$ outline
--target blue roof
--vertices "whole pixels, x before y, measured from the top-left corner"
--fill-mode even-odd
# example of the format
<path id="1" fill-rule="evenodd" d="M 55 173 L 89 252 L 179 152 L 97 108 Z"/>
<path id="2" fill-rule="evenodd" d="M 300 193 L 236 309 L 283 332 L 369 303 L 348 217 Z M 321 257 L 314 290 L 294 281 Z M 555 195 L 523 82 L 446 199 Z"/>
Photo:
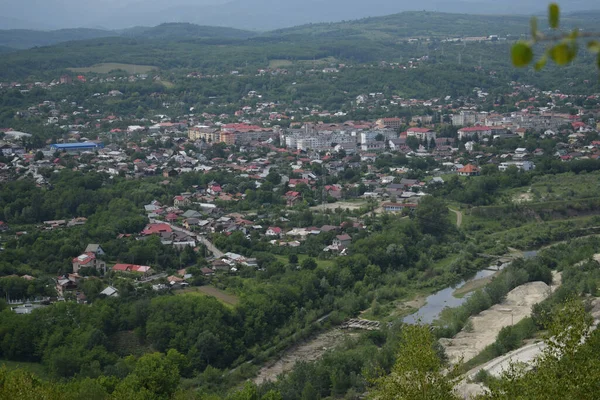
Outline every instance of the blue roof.
<path id="1" fill-rule="evenodd" d="M 51 147 L 53 148 L 64 149 L 85 148 L 95 148 L 100 147 L 100 148 L 104 147 L 102 143 L 99 144 L 94 142 L 82 142 L 80 143 L 74 143 L 56 144 L 52 144 Z"/>

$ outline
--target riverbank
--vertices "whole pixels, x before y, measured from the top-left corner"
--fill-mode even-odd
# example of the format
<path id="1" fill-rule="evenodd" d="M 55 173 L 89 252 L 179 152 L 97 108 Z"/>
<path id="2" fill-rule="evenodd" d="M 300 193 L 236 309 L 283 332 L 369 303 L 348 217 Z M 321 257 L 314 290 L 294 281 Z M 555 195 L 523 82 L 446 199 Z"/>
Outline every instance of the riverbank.
<path id="1" fill-rule="evenodd" d="M 292 347 L 287 350 L 276 360 L 269 363 L 261 368 L 258 374 L 253 381 L 255 384 L 259 385 L 268 381 L 276 381 L 281 374 L 292 370 L 296 363 L 300 361 L 309 362 L 314 361 L 322 357 L 325 352 L 343 343 L 344 339 L 358 336 L 360 333 L 337 328 L 322 333 L 307 341 Z"/>
<path id="2" fill-rule="evenodd" d="M 531 314 L 531 307 L 547 298 L 552 292 L 552 288 L 543 282 L 531 282 L 517 287 L 508 293 L 505 300 L 501 303 L 493 306 L 477 315 L 470 318 L 469 328 L 465 328 L 451 339 L 439 339 L 451 364 L 455 364 L 461 361 L 466 362 L 477 355 L 488 346 L 494 343 L 501 329 L 507 326 L 514 325 Z"/>

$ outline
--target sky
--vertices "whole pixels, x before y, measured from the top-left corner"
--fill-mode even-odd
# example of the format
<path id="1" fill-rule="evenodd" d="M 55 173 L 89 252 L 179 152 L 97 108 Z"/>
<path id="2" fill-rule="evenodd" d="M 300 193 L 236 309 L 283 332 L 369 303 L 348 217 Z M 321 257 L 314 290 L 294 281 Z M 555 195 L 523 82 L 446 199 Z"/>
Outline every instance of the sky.
<path id="1" fill-rule="evenodd" d="M 0 0 L 0 29 L 11 29 L 20 28 L 41 30 L 82 27 L 108 29 L 121 29 L 136 26 L 154 26 L 164 22 L 189 22 L 205 25 L 226 26 L 243 29 L 262 31 L 314 22 L 330 22 L 391 14 L 408 10 L 418 10 L 486 14 L 524 14 L 543 13 L 548 4 L 547 0 L 353 0 L 93 0 Z M 566 11 L 600 9 L 600 0 L 565 0 L 559 2 Z"/>

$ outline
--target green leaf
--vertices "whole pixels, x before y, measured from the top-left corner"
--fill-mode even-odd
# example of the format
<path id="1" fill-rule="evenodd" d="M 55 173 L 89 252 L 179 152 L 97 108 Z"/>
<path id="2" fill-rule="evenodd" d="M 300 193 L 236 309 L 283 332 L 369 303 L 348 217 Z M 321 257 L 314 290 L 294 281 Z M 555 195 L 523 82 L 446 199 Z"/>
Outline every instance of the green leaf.
<path id="1" fill-rule="evenodd" d="M 558 4 L 552 2 L 549 6 L 549 12 L 548 16 L 549 20 L 549 24 L 552 29 L 557 29 L 559 26 L 559 18 L 560 12 Z"/>
<path id="2" fill-rule="evenodd" d="M 534 66 L 535 70 L 538 71 L 542 70 L 545 66 L 547 62 L 547 56 L 545 55 L 537 61 Z"/>
<path id="3" fill-rule="evenodd" d="M 576 54 L 576 46 L 570 46 L 566 43 L 559 43 L 550 49 L 549 53 L 551 58 L 559 65 L 564 65 L 569 63 L 575 58 Z"/>
<path id="4" fill-rule="evenodd" d="M 531 35 L 534 40 L 537 40 L 539 33 L 538 34 L 538 29 L 537 18 L 535 17 L 531 17 L 530 23 Z"/>
<path id="5" fill-rule="evenodd" d="M 596 53 L 600 53 L 600 42 L 595 40 L 587 43 L 587 47 L 590 52 Z"/>
<path id="6" fill-rule="evenodd" d="M 524 67 L 528 65 L 533 59 L 533 51 L 531 47 L 528 43 L 524 42 L 518 42 L 513 45 L 511 52 L 512 60 L 513 64 L 517 67 Z"/>
<path id="7" fill-rule="evenodd" d="M 579 31 L 578 29 L 574 29 L 570 34 L 569 32 L 568 39 L 572 40 L 576 40 L 579 36 Z"/>

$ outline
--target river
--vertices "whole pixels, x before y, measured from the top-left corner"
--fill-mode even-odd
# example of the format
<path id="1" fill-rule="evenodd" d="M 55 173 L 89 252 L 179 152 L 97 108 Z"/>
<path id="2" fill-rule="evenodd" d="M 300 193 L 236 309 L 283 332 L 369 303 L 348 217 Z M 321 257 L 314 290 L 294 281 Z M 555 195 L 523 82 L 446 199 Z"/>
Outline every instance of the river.
<path id="1" fill-rule="evenodd" d="M 426 303 L 416 312 L 403 318 L 403 322 L 413 324 L 418 322 L 426 324 L 430 324 L 438 318 L 443 309 L 447 307 L 452 308 L 459 307 L 469 298 L 472 293 L 468 293 L 459 299 L 452 294 L 469 282 L 490 276 L 497 272 L 492 270 L 481 270 L 474 276 L 455 285 L 450 286 L 431 295 L 426 298 Z M 524 258 L 528 259 L 536 256 L 538 251 L 526 251 L 522 253 Z M 497 270 L 501 270 L 506 267 L 510 263 L 504 263 Z"/>

